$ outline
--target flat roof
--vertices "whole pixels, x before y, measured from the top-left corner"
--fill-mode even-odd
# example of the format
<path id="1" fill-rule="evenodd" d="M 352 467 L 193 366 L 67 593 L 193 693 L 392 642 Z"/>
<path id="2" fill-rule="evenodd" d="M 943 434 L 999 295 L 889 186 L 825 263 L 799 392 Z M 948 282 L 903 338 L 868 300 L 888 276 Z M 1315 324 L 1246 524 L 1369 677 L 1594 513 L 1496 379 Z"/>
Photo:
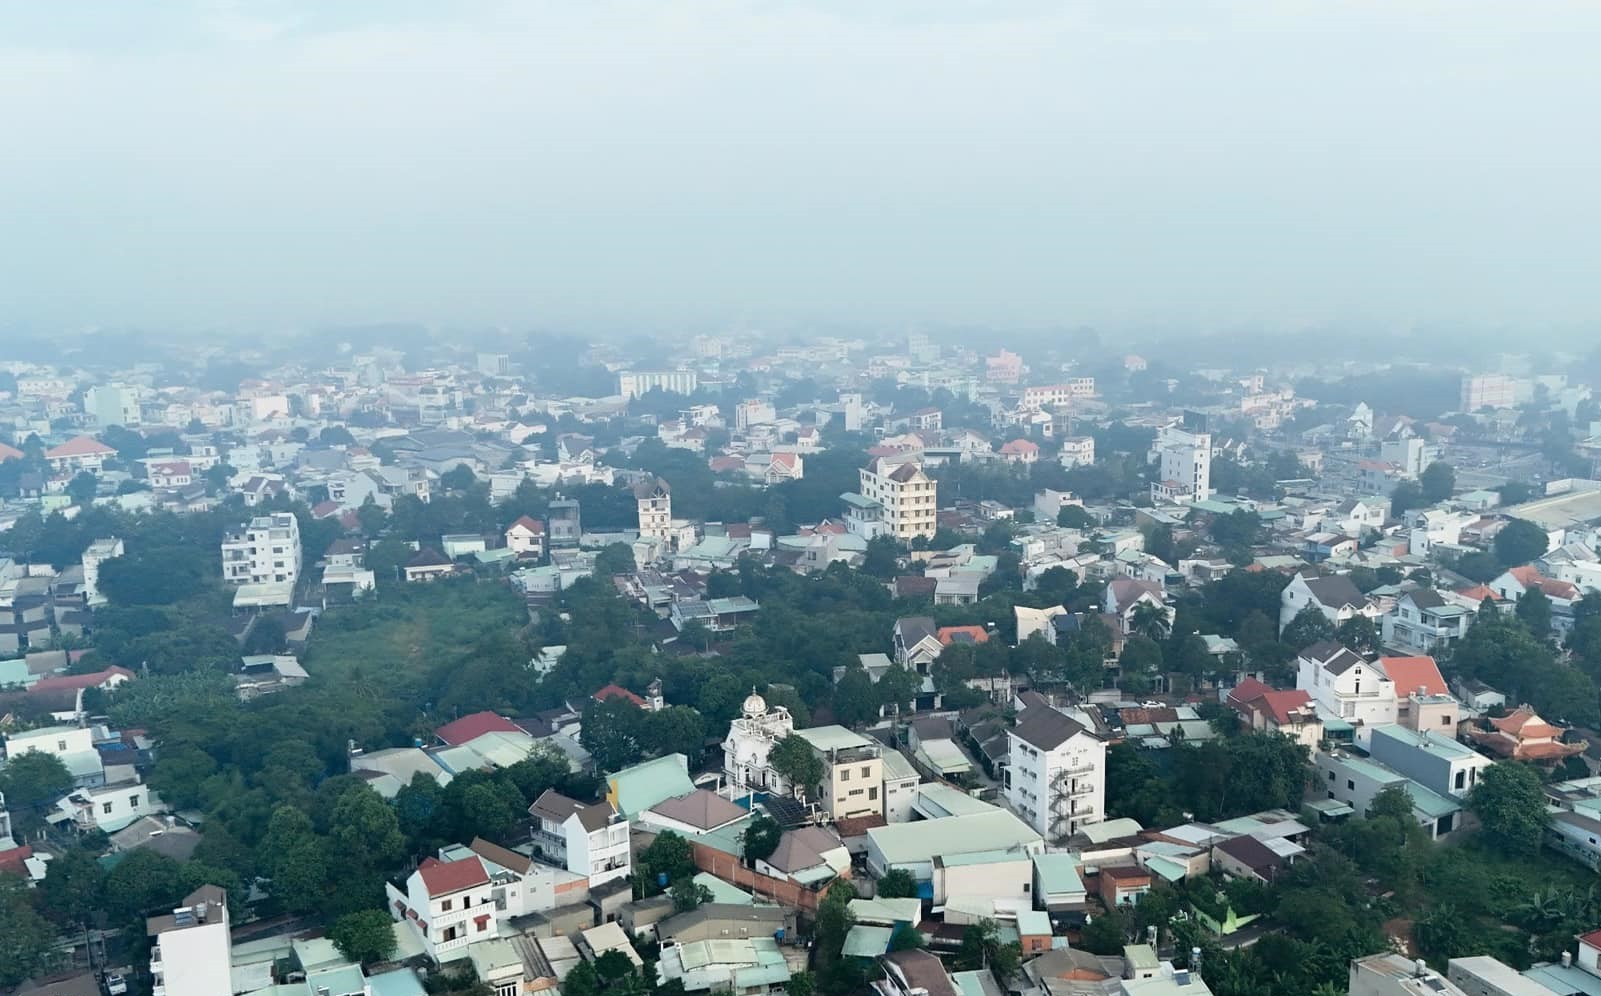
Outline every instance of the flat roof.
<path id="1" fill-rule="evenodd" d="M 1572 491 L 1563 494 L 1548 496 L 1517 505 L 1501 508 L 1501 513 L 1510 517 L 1527 521 L 1548 531 L 1586 525 L 1601 519 L 1601 491 Z"/>
<path id="2" fill-rule="evenodd" d="M 1013 848 L 1032 848 L 1042 844 L 1042 838 L 1012 813 L 998 809 L 988 812 L 876 827 L 867 831 L 870 846 L 876 848 L 888 864 L 897 865 L 931 861 L 934 857 Z"/>
<path id="3" fill-rule="evenodd" d="M 874 742 L 863 736 L 840 725 L 827 725 L 796 730 L 795 733 L 805 739 L 816 749 L 821 751 L 840 750 L 867 746 L 871 746 Z"/>

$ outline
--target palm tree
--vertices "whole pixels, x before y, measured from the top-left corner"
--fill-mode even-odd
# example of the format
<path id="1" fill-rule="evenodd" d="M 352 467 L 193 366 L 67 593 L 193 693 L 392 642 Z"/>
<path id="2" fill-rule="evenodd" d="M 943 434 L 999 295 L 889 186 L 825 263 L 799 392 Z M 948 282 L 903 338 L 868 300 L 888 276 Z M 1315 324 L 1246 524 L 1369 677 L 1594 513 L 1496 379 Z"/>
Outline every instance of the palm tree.
<path id="1" fill-rule="evenodd" d="M 1170 626 L 1170 621 L 1165 607 L 1149 602 L 1143 602 L 1135 606 L 1131 618 L 1131 630 L 1158 643 L 1167 637 Z"/>

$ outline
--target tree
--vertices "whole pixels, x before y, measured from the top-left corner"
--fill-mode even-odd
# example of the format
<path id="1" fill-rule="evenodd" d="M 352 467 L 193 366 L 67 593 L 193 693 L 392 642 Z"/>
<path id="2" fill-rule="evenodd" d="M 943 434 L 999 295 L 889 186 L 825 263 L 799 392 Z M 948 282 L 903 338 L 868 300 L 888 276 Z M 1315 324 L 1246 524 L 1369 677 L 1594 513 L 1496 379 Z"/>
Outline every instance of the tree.
<path id="1" fill-rule="evenodd" d="M 1135 606 L 1130 619 L 1130 631 L 1158 643 L 1166 638 L 1172 625 L 1166 607 L 1148 602 L 1141 602 Z"/>
<path id="2" fill-rule="evenodd" d="M 580 731 L 580 741 L 593 757 L 598 768 L 603 771 L 614 772 L 640 761 L 642 754 L 641 738 L 644 732 L 645 713 L 631 701 L 619 695 L 599 702 L 591 700 L 584 709 Z"/>
<path id="3" fill-rule="evenodd" d="M 1343 622 L 1335 629 L 1335 639 L 1345 646 L 1360 653 L 1371 654 L 1379 650 L 1380 638 L 1377 628 L 1368 616 L 1357 614 Z"/>
<path id="4" fill-rule="evenodd" d="M 625 543 L 612 543 L 598 552 L 595 559 L 594 576 L 600 578 L 607 578 L 622 574 L 631 574 L 637 569 L 632 548 Z"/>
<path id="5" fill-rule="evenodd" d="M 95 922 L 95 914 L 104 908 L 102 885 L 102 871 L 92 854 L 81 846 L 60 854 L 48 864 L 46 877 L 38 889 L 39 908 L 59 925 L 93 926 Z"/>
<path id="6" fill-rule="evenodd" d="M 1060 509 L 1057 515 L 1057 525 L 1064 528 L 1083 530 L 1091 529 L 1096 526 L 1096 522 L 1082 506 L 1076 505 L 1069 505 Z"/>
<path id="7" fill-rule="evenodd" d="M 759 815 L 751 820 L 742 835 L 743 844 L 742 853 L 747 866 L 754 867 L 757 861 L 765 860 L 776 851 L 783 833 L 782 827 L 775 821 L 764 815 Z"/>
<path id="8" fill-rule="evenodd" d="M 894 707 L 897 712 L 903 707 L 910 706 L 915 700 L 922 688 L 922 678 L 909 667 L 896 666 L 888 669 L 880 677 L 876 687 L 878 701 L 884 705 Z"/>
<path id="9" fill-rule="evenodd" d="M 472 488 L 477 479 L 472 470 L 467 464 L 460 464 L 440 476 L 440 484 L 447 491 L 461 492 Z"/>
<path id="10" fill-rule="evenodd" d="M 286 805 L 274 809 L 259 851 L 262 869 L 271 882 L 270 893 L 287 909 L 293 912 L 309 913 L 319 909 L 327 887 L 329 871 L 326 841 L 315 833 L 310 817 L 299 808 Z"/>
<path id="11" fill-rule="evenodd" d="M 1532 523 L 1522 519 L 1513 519 L 1496 534 L 1493 543 L 1493 551 L 1498 562 L 1504 567 L 1526 564 L 1542 556 L 1549 548 L 1549 538 L 1546 532 Z"/>
<path id="12" fill-rule="evenodd" d="M 684 838 L 675 832 L 668 830 L 660 832 L 654 841 L 641 852 L 636 862 L 636 868 L 641 872 L 648 883 L 654 886 L 663 876 L 669 883 L 694 876 L 695 870 L 692 845 Z"/>
<path id="13" fill-rule="evenodd" d="M 1422 497 L 1425 503 L 1432 504 L 1444 501 L 1453 495 L 1456 481 L 1454 467 L 1450 464 L 1440 461 L 1433 461 L 1425 468 L 1419 478 L 1419 483 Z"/>
<path id="14" fill-rule="evenodd" d="M 339 918 L 329 930 L 328 935 L 338 951 L 348 960 L 365 964 L 384 961 L 393 955 L 397 947 L 392 920 L 385 911 L 368 909 L 350 913 Z"/>
<path id="15" fill-rule="evenodd" d="M 769 752 L 769 766 L 789 782 L 791 794 L 799 797 L 812 792 L 822 783 L 824 776 L 824 767 L 820 757 L 805 738 L 792 733 L 776 743 Z"/>
<path id="16" fill-rule="evenodd" d="M 673 704 L 658 711 L 646 713 L 643 718 L 643 740 L 649 754 L 655 756 L 674 753 L 685 754 L 692 769 L 699 764 L 705 745 L 707 729 L 703 716 L 695 708 Z"/>
<path id="17" fill-rule="evenodd" d="M 1539 586 L 1530 586 L 1517 600 L 1515 610 L 1516 617 L 1526 626 L 1531 634 L 1543 640 L 1550 634 L 1552 607 L 1551 600 Z"/>
<path id="18" fill-rule="evenodd" d="M 884 535 L 874 537 L 868 541 L 861 569 L 864 573 L 877 578 L 886 579 L 894 577 L 898 569 L 898 545 L 892 537 Z"/>
<path id="19" fill-rule="evenodd" d="M 287 636 L 282 621 L 275 616 L 258 617 L 251 626 L 241 651 L 246 656 L 283 653 L 287 646 Z"/>
<path id="20" fill-rule="evenodd" d="M 94 474 L 87 471 L 80 471 L 71 478 L 66 486 L 66 492 L 75 505 L 88 506 L 96 496 L 98 488 L 98 481 Z"/>
<path id="21" fill-rule="evenodd" d="M 897 868 L 891 870 L 877 881 L 877 895 L 882 898 L 908 898 L 915 897 L 917 893 L 917 884 L 912 875 L 904 869 Z"/>
<path id="22" fill-rule="evenodd" d="M 1411 481 L 1400 481 L 1391 493 L 1390 500 L 1390 517 L 1400 519 L 1404 517 L 1406 512 L 1414 508 L 1418 508 L 1427 504 L 1424 498 L 1423 491 L 1419 484 Z"/>
<path id="23" fill-rule="evenodd" d="M 1532 855 L 1538 852 L 1544 832 L 1550 821 L 1540 775 L 1535 768 L 1516 762 L 1501 762 L 1484 769 L 1468 797 L 1469 808 L 1479 817 L 1483 833 L 1513 854 Z"/>
<path id="24" fill-rule="evenodd" d="M 1283 643 L 1296 651 L 1302 650 L 1315 643 L 1334 639 L 1336 634 L 1335 627 L 1316 606 L 1308 605 L 1300 610 L 1284 628 L 1281 638 Z"/>
<path id="25" fill-rule="evenodd" d="M 9 987 L 18 985 L 29 978 L 45 972 L 56 962 L 58 940 L 55 930 L 34 909 L 28 898 L 28 890 L 20 878 L 0 873 L 0 986 Z"/>
<path id="26" fill-rule="evenodd" d="M 864 669 L 860 665 L 848 667 L 834 688 L 833 699 L 833 710 L 837 719 L 841 724 L 852 727 L 877 719 L 879 712 L 878 692 Z"/>
<path id="27" fill-rule="evenodd" d="M 691 911 L 713 900 L 714 896 L 709 888 L 696 882 L 691 877 L 684 877 L 673 883 L 668 890 L 668 894 L 672 901 L 675 912 L 680 913 Z"/>
<path id="28" fill-rule="evenodd" d="M 1089 952 L 1100 955 L 1113 955 L 1122 953 L 1126 938 L 1125 920 L 1121 911 L 1113 909 L 1093 917 L 1080 933 L 1080 946 Z"/>
<path id="29" fill-rule="evenodd" d="M 0 789 L 16 823 L 16 836 L 26 838 L 42 826 L 45 813 L 51 805 L 73 788 L 74 778 L 57 756 L 40 751 L 28 751 L 11 758 L 0 770 Z"/>
<path id="30" fill-rule="evenodd" d="M 1136 635 L 1127 640 L 1119 657 L 1119 665 L 1123 687 L 1133 691 L 1141 691 L 1149 687 L 1151 678 L 1162 670 L 1163 659 L 1160 647 L 1156 642 L 1142 635 Z"/>

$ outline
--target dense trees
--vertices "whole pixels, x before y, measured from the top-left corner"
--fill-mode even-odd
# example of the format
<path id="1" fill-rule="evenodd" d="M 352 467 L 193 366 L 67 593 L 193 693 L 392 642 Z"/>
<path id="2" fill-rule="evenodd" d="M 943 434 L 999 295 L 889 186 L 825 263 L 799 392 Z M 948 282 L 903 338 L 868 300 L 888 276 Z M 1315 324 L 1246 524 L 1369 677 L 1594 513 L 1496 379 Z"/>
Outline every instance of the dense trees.
<path id="1" fill-rule="evenodd" d="M 41 974 L 53 966 L 57 959 L 56 932 L 46 920 L 37 913 L 29 901 L 28 890 L 23 880 L 11 875 L 0 873 L 0 986 L 15 986 L 37 974 Z"/>
<path id="2" fill-rule="evenodd" d="M 822 782 L 824 775 L 823 763 L 808 741 L 796 734 L 791 734 L 774 744 L 769 753 L 769 765 L 777 773 L 785 778 L 791 785 L 793 794 L 800 796 L 810 796 Z"/>
<path id="3" fill-rule="evenodd" d="M 396 946 L 393 922 L 386 911 L 379 909 L 355 911 L 339 918 L 329 930 L 328 937 L 343 956 L 352 961 L 365 964 L 387 960 L 394 953 Z"/>
<path id="4" fill-rule="evenodd" d="M 39 751 L 27 751 L 9 759 L 0 770 L 0 793 L 11 813 L 15 826 L 15 836 L 25 839 L 42 826 L 45 815 L 51 805 L 73 788 L 74 779 L 57 755 Z"/>
<path id="5" fill-rule="evenodd" d="M 1419 485 L 1424 504 L 1434 504 L 1450 498 L 1454 492 L 1456 481 L 1454 466 L 1441 461 L 1433 461 L 1425 468 L 1419 478 Z"/>
<path id="6" fill-rule="evenodd" d="M 1542 556 L 1549 548 L 1549 538 L 1545 531 L 1524 519 L 1511 519 L 1493 538 L 1493 551 L 1498 561 L 1504 568 L 1528 563 Z"/>
<path id="7" fill-rule="evenodd" d="M 1469 805 L 1480 821 L 1485 835 L 1509 853 L 1526 855 L 1535 853 L 1540 847 L 1544 832 L 1550 821 L 1540 775 L 1533 767 L 1513 762 L 1494 764 L 1483 771 L 1469 795 Z"/>

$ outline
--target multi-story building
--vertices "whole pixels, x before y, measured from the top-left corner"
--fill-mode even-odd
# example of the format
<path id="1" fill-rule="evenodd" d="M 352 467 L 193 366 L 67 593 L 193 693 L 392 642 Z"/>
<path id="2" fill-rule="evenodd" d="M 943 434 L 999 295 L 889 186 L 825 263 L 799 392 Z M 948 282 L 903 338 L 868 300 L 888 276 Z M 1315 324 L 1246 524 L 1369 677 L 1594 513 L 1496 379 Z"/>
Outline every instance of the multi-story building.
<path id="1" fill-rule="evenodd" d="M 1093 464 L 1095 460 L 1095 444 L 1093 436 L 1067 436 L 1062 439 L 1058 458 L 1061 465 L 1068 469 L 1078 466 L 1085 466 Z"/>
<path id="2" fill-rule="evenodd" d="M 765 700 L 753 690 L 742 705 L 741 715 L 731 722 L 729 732 L 723 743 L 725 784 L 735 796 L 751 792 L 771 792 L 785 795 L 789 789 L 784 778 L 770 767 L 769 754 L 775 744 L 794 732 L 793 718 L 785 706 L 768 707 Z"/>
<path id="3" fill-rule="evenodd" d="M 609 802 L 583 804 L 552 790 L 546 790 L 528 809 L 535 821 L 534 842 L 550 860 L 560 863 L 571 872 L 587 876 L 591 888 L 628 876 L 630 868 L 629 821 L 618 814 Z"/>
<path id="4" fill-rule="evenodd" d="M 481 859 L 475 855 L 449 862 L 429 857 L 407 878 L 404 893 L 391 882 L 385 885 L 391 915 L 409 926 L 435 963 L 444 964 L 467 956 L 467 948 L 472 942 L 492 939 L 499 934 L 493 883 Z"/>
<path id="5" fill-rule="evenodd" d="M 291 513 L 274 513 L 266 516 L 257 516 L 244 525 L 228 531 L 222 543 L 223 580 L 233 584 L 296 583 L 302 566 L 302 553 L 297 518 Z"/>
<path id="6" fill-rule="evenodd" d="M 1178 425 L 1158 429 L 1151 457 L 1161 463 L 1158 479 L 1152 483 L 1152 501 L 1187 503 L 1206 500 L 1211 496 L 1210 477 L 1212 447 L 1210 434 L 1205 432 L 1191 432 Z"/>
<path id="7" fill-rule="evenodd" d="M 1031 828 L 1050 841 L 1059 841 L 1105 818 L 1106 740 L 1063 713 L 1047 706 L 1037 705 L 1026 709 L 1017 725 L 1008 730 L 1008 764 L 1005 788 L 1007 801 Z"/>
<path id="8" fill-rule="evenodd" d="M 1486 408 L 1499 409 L 1514 408 L 1517 403 L 1517 382 L 1514 378 L 1500 374 L 1465 375 L 1461 380 L 1460 407 L 1463 412 L 1476 412 Z"/>
<path id="9" fill-rule="evenodd" d="M 1049 408 L 1070 405 L 1074 400 L 1094 397 L 1095 391 L 1095 381 L 1093 377 L 1080 377 L 1056 384 L 1025 387 L 1018 406 L 1023 409 L 1033 411 Z"/>
<path id="10" fill-rule="evenodd" d="M 520 517 L 508 527 L 504 535 L 507 549 L 517 556 L 537 558 L 544 556 L 546 532 L 544 522 L 525 515 Z"/>
<path id="11" fill-rule="evenodd" d="M 1402 594 L 1382 618 L 1382 638 L 1384 646 L 1409 653 L 1432 654 L 1447 648 L 1463 638 L 1477 614 L 1471 603 L 1449 599 L 1434 589 L 1420 588 Z"/>
<path id="12" fill-rule="evenodd" d="M 918 537 L 932 537 L 936 530 L 937 508 L 937 483 L 925 474 L 920 464 L 913 461 L 880 456 L 859 471 L 860 491 L 855 497 L 861 499 L 864 504 L 876 506 L 876 521 L 881 524 L 879 531 L 901 542 L 908 542 Z M 855 525 L 852 531 L 867 533 L 868 528 L 864 525 Z M 848 495 L 844 497 L 849 506 L 853 497 Z M 866 524 L 869 520 L 863 515 L 860 522 Z"/>
<path id="13" fill-rule="evenodd" d="M 185 896 L 182 905 L 169 914 L 147 918 L 147 936 L 154 938 L 150 966 L 154 996 L 215 996 L 232 991 L 230 926 L 225 890 L 208 884 Z"/>
<path id="14" fill-rule="evenodd" d="M 81 560 L 83 575 L 83 591 L 86 603 L 91 608 L 105 604 L 107 600 L 100 592 L 99 587 L 100 567 L 106 561 L 124 555 L 124 546 L 120 538 L 110 537 L 97 539 L 91 542 L 82 555 Z"/>
<path id="15" fill-rule="evenodd" d="M 558 496 L 550 501 L 547 513 L 548 539 L 551 547 L 572 546 L 578 545 L 582 533 L 580 504 L 578 500 Z"/>
<path id="16" fill-rule="evenodd" d="M 1351 996 L 1466 996 L 1465 992 L 1420 960 L 1415 961 L 1397 953 L 1384 953 L 1353 960 L 1349 967 L 1348 990 Z"/>
<path id="17" fill-rule="evenodd" d="M 1385 726 L 1373 729 L 1369 742 L 1369 752 L 1372 759 L 1426 787 L 1439 795 L 1463 799 L 1478 782 L 1481 773 L 1492 764 L 1492 760 L 1454 739 L 1454 725 L 1443 732 L 1431 731 L 1419 732 L 1400 726 Z"/>
<path id="18" fill-rule="evenodd" d="M 824 778 L 822 785 L 807 788 L 807 793 L 835 819 L 883 814 L 883 775 L 882 748 L 879 743 L 841 726 L 832 725 L 799 730 L 795 733 L 806 740 L 823 762 Z"/>
<path id="19" fill-rule="evenodd" d="M 674 370 L 670 371 L 632 371 L 619 373 L 619 394 L 626 399 L 638 398 L 654 389 L 660 389 L 665 392 L 686 395 L 694 394 L 698 386 L 698 374 L 692 370 Z"/>
<path id="20" fill-rule="evenodd" d="M 111 426 L 132 427 L 142 425 L 139 389 L 122 383 L 91 386 L 84 395 L 84 412 L 94 417 L 101 430 Z"/>
<path id="21" fill-rule="evenodd" d="M 771 402 L 758 399 L 741 402 L 735 406 L 735 429 L 742 432 L 753 426 L 771 424 L 777 420 L 776 410 Z"/>
<path id="22" fill-rule="evenodd" d="M 1398 701 L 1395 685 L 1377 665 L 1338 643 L 1325 641 L 1307 648 L 1300 653 L 1297 664 L 1297 688 L 1308 693 L 1325 719 L 1334 719 L 1358 728 L 1357 738 L 1366 741 L 1364 730 L 1397 723 Z"/>
<path id="23" fill-rule="evenodd" d="M 636 486 L 634 493 L 637 502 L 639 533 L 640 539 L 668 542 L 672 534 L 671 488 L 664 479 L 657 477 L 653 481 Z"/>

